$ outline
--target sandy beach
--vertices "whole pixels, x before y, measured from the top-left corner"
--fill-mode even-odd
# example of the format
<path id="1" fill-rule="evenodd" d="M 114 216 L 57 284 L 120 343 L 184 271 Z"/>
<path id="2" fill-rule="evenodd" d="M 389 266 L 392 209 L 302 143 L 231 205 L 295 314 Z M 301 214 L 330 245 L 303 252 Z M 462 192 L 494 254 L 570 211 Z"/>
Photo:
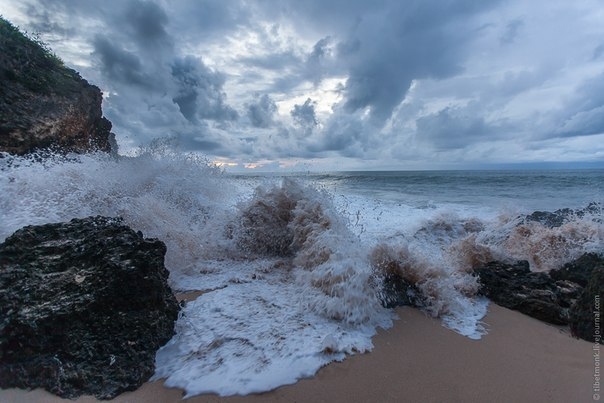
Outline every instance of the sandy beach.
<path id="1" fill-rule="evenodd" d="M 333 363 L 323 368 L 312 378 L 262 394 L 222 398 L 214 395 L 203 395 L 187 399 L 187 402 L 383 402 L 391 401 L 454 402 L 587 402 L 593 400 L 594 364 L 593 345 L 588 342 L 572 338 L 567 331 L 543 323 L 519 313 L 491 304 L 484 320 L 490 332 L 480 340 L 471 340 L 443 327 L 439 320 L 430 318 L 417 309 L 399 307 L 397 311 L 400 318 L 391 330 L 381 330 L 373 340 L 375 347 L 371 353 L 353 356 L 340 363 Z M 164 403 L 182 401 L 182 390 L 165 388 L 160 381 L 146 384 L 134 392 L 125 393 L 111 401 L 123 403 Z M 59 402 L 72 401 L 58 398 L 42 390 L 27 391 L 11 389 L 0 391 L 0 402 Z M 76 402 L 98 402 L 94 397 L 80 397 Z"/>

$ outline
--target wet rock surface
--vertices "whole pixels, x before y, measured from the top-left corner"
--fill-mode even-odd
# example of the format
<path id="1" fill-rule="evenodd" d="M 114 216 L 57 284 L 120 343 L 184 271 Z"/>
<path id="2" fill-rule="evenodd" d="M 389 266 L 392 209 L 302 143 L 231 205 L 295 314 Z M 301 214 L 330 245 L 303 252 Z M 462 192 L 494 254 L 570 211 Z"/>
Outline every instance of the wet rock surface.
<path id="1" fill-rule="evenodd" d="M 604 294 L 604 256 L 590 252 L 556 270 L 549 272 L 531 272 L 527 261 L 521 261 L 512 264 L 494 261 L 478 268 L 474 272 L 479 278 L 481 292 L 495 303 L 510 309 L 516 310 L 543 321 L 558 325 L 569 325 L 573 335 L 589 341 L 601 341 L 601 339 L 595 340 L 595 316 L 597 300 Z"/>
<path id="2" fill-rule="evenodd" d="M 568 310 L 581 291 L 581 287 L 575 283 L 565 282 L 558 283 L 550 277 L 549 273 L 537 272 L 531 272 L 527 261 L 522 261 L 512 264 L 508 264 L 494 261 L 476 269 L 474 273 L 478 275 L 482 293 L 494 302 L 509 309 L 517 310 L 528 315 L 552 324 L 563 325 L 568 324 Z"/>
<path id="3" fill-rule="evenodd" d="M 571 217 L 583 217 L 589 214 L 598 214 L 602 208 L 601 204 L 594 202 L 588 204 L 585 208 L 575 210 L 568 208 L 558 209 L 553 212 L 543 211 L 536 211 L 528 215 L 524 219 L 525 222 L 537 222 L 549 228 L 553 228 L 563 226 Z"/>
<path id="4" fill-rule="evenodd" d="M 0 244 L 0 387 L 36 388 L 41 387 L 64 398 L 73 398 L 83 394 L 91 394 L 102 399 L 111 398 L 124 391 L 136 389 L 153 374 L 155 351 L 172 337 L 179 306 L 167 282 L 168 272 L 164 266 L 165 245 L 161 241 L 145 238 L 116 219 L 101 217 L 91 217 L 63 223 L 23 227 Z"/>
<path id="5" fill-rule="evenodd" d="M 383 306 L 387 308 L 393 308 L 403 306 L 424 307 L 425 302 L 416 286 L 403 278 L 403 277 L 395 273 L 390 273 L 385 275 L 382 281 L 382 289 L 380 295 L 380 299 Z"/>

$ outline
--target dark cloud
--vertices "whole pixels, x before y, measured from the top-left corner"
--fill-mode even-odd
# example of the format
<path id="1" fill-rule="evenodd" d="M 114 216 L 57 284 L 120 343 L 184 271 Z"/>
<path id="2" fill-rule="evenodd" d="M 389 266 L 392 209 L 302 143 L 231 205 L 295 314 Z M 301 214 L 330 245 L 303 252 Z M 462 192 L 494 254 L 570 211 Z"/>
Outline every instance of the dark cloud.
<path id="1" fill-rule="evenodd" d="M 99 58 L 101 71 L 105 76 L 111 80 L 122 84 L 139 86 L 146 89 L 150 89 L 153 87 L 152 80 L 147 76 L 143 70 L 142 63 L 138 56 L 121 48 L 110 41 L 106 36 L 98 34 L 93 40 L 94 54 Z"/>
<path id="2" fill-rule="evenodd" d="M 603 43 L 601 44 L 600 44 L 594 49 L 592 59 L 594 60 L 599 59 L 603 54 L 604 56 L 604 43 Z"/>
<path id="3" fill-rule="evenodd" d="M 481 116 L 472 116 L 467 108 L 454 108 L 448 107 L 436 113 L 416 119 L 417 133 L 418 138 L 433 144 L 435 148 L 441 150 L 462 148 L 471 143 L 481 139 L 485 139 L 494 132 L 494 128 L 487 125 Z"/>
<path id="4" fill-rule="evenodd" d="M 290 114 L 296 123 L 302 127 L 311 129 L 318 124 L 315 111 L 315 107 L 316 103 L 309 98 L 302 105 L 296 104 L 290 112 Z"/>
<path id="5" fill-rule="evenodd" d="M 317 86 L 323 78 L 332 74 L 337 74 L 342 72 L 341 67 L 337 66 L 333 46 L 333 42 L 332 37 L 328 36 L 318 40 L 311 49 L 303 49 L 292 46 L 266 54 L 258 56 L 248 56 L 239 58 L 238 62 L 246 65 L 246 69 L 252 67 L 279 73 L 270 87 L 269 90 L 273 92 L 286 93 L 307 82 L 310 82 Z"/>
<path id="6" fill-rule="evenodd" d="M 257 97 L 254 103 L 247 104 L 247 115 L 251 122 L 252 126 L 259 128 L 268 128 L 274 124 L 273 117 L 277 111 L 277 107 L 274 101 L 266 94 Z"/>
<path id="7" fill-rule="evenodd" d="M 350 112 L 365 108 L 369 109 L 376 122 L 382 122 L 391 116 L 392 111 L 404 98 L 413 80 L 424 78 L 442 78 L 449 77 L 461 71 L 465 46 L 472 37 L 474 27 L 469 18 L 497 3 L 492 1 L 480 2 L 466 1 L 456 2 L 415 1 L 413 2 L 392 2 L 385 10 L 376 10 L 360 19 L 342 46 L 348 51 L 344 58 L 350 68 L 345 90 L 345 109 Z"/>
<path id="8" fill-rule="evenodd" d="M 329 35 L 316 42 L 306 60 L 304 66 L 304 70 L 301 75 L 312 82 L 316 85 L 320 82 L 320 80 L 332 73 L 337 73 L 339 69 L 335 64 L 335 50 L 333 46 L 333 40 Z"/>
<path id="9" fill-rule="evenodd" d="M 344 118 L 341 114 L 337 117 L 330 120 L 325 130 L 308 145 L 308 150 L 313 152 L 338 151 L 340 155 L 351 157 L 358 157 L 363 153 L 359 152 L 363 149 L 363 136 L 366 131 L 362 121 L 356 117 L 354 118 Z"/>
<path id="10" fill-rule="evenodd" d="M 224 153 L 223 147 L 220 142 L 204 139 L 203 137 L 199 137 L 192 135 L 187 135 L 180 133 L 178 137 L 177 145 L 179 149 L 190 151 L 197 151 L 210 152 L 214 153 L 219 152 Z"/>
<path id="11" fill-rule="evenodd" d="M 330 46 L 332 42 L 332 37 L 328 36 L 323 38 L 316 42 L 316 43 L 313 47 L 313 49 L 309 56 L 309 62 L 313 63 L 320 64 L 323 59 L 331 55 L 331 50 Z"/>
<path id="12" fill-rule="evenodd" d="M 164 10 L 157 4 L 151 1 L 131 0 L 126 3 L 126 8 L 119 21 L 134 40 L 143 48 L 154 48 L 167 45 L 171 40 L 167 32 L 165 27 L 168 22 L 168 18 Z"/>
<path id="13" fill-rule="evenodd" d="M 173 62 L 171 73 L 177 85 L 177 93 L 173 99 L 178 105 L 183 116 L 193 123 L 197 122 L 197 118 L 215 120 L 220 121 L 225 120 L 229 121 L 237 119 L 238 115 L 236 111 L 225 103 L 225 94 L 222 89 L 225 79 L 222 74 L 209 68 L 200 59 L 190 56 L 181 59 L 177 59 Z"/>
<path id="14" fill-rule="evenodd" d="M 253 20 L 253 16 L 251 8 L 252 4 L 241 1 L 207 0 L 196 0 L 192 1 L 181 1 L 176 4 L 172 4 L 171 8 L 174 26 L 186 28 L 181 30 L 181 40 L 199 40 L 200 36 L 208 39 L 221 38 L 230 33 L 242 28 L 249 28 Z"/>
<path id="15" fill-rule="evenodd" d="M 61 36 L 63 37 L 69 34 L 75 33 L 72 27 L 64 26 L 53 19 L 53 15 L 50 10 L 43 8 L 39 8 L 32 5 L 25 5 L 27 14 L 31 19 L 29 26 L 32 32 L 43 34 L 50 34 L 54 36 Z"/>
<path id="16" fill-rule="evenodd" d="M 604 73 L 598 76 L 588 79 L 577 88 L 574 95 L 559 113 L 564 117 L 555 133 L 561 136 L 566 137 L 592 135 L 600 134 L 604 133 Z"/>
<path id="17" fill-rule="evenodd" d="M 504 32 L 499 41 L 503 44 L 510 44 L 514 42 L 519 34 L 519 33 L 524 26 L 524 22 L 520 19 L 516 19 L 511 21 L 507 24 Z"/>

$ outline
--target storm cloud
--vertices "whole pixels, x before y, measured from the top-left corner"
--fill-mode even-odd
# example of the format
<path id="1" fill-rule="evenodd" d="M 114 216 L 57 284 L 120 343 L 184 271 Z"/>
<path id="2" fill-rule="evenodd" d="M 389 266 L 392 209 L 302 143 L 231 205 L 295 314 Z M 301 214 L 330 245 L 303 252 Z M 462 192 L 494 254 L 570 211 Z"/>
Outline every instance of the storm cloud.
<path id="1" fill-rule="evenodd" d="M 267 128 L 273 125 L 274 116 L 277 111 L 277 107 L 275 103 L 267 94 L 259 96 L 251 103 L 247 105 L 247 115 L 253 127 L 262 128 Z"/>
<path id="2" fill-rule="evenodd" d="M 49 2 L 40 0 L 0 1 L 1 14 L 23 28 L 38 33 L 63 60 L 104 91 L 104 113 L 112 120 L 120 147 L 125 152 L 165 137 L 185 151 L 201 152 L 220 161 L 245 162 L 263 161 L 264 166 L 279 166 L 279 161 L 312 160 L 318 169 L 334 167 L 351 169 L 433 167 L 437 159 L 445 166 L 481 166 L 495 158 L 499 162 L 533 162 L 545 156 L 553 161 L 564 161 L 567 153 L 591 162 L 604 160 L 604 27 L 598 17 L 604 14 L 604 6 L 597 0 L 574 2 L 537 0 L 533 2 L 490 0 L 483 1 L 313 0 L 255 1 L 185 0 L 171 3 L 161 0 L 60 0 Z"/>

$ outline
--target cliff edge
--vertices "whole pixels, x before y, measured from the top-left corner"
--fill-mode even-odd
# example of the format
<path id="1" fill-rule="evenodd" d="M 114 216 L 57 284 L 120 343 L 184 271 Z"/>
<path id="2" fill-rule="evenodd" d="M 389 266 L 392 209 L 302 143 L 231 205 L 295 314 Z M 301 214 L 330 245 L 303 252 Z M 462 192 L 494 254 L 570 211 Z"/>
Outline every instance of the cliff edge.
<path id="1" fill-rule="evenodd" d="M 22 155 L 41 149 L 53 149 L 63 151 L 80 153 L 94 151 L 117 152 L 114 136 L 111 132 L 112 123 L 101 115 L 102 94 L 98 87 L 91 85 L 75 71 L 69 68 L 42 43 L 25 35 L 9 22 L 0 17 L 0 152 Z"/>

